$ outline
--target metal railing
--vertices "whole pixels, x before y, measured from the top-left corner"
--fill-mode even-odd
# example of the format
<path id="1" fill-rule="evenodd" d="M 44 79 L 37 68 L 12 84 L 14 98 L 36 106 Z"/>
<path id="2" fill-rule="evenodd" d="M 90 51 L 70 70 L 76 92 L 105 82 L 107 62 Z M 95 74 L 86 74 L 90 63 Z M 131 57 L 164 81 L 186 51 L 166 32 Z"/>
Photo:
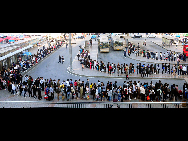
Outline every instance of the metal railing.
<path id="1" fill-rule="evenodd" d="M 70 101 L 64 102 L 51 102 L 45 101 L 47 102 L 40 101 L 42 102 L 36 101 L 0 101 L 0 108 L 26 108 L 45 107 L 49 107 L 68 108 L 187 108 L 187 106 L 188 102 L 74 102 Z"/>

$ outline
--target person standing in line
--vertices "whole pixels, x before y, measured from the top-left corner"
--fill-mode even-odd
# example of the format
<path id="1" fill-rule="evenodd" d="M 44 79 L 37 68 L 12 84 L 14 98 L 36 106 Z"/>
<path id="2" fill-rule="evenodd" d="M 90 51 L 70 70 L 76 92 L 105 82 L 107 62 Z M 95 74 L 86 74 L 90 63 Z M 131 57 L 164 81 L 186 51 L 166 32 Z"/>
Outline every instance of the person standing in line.
<path id="1" fill-rule="evenodd" d="M 85 97 L 87 98 L 89 95 L 90 91 L 88 85 L 86 85 L 86 92 Z"/>
<path id="2" fill-rule="evenodd" d="M 15 92 L 16 88 L 13 80 L 12 85 L 12 94 L 14 94 L 15 96 Z"/>
<path id="3" fill-rule="evenodd" d="M 133 84 L 133 94 L 135 100 L 137 96 L 136 93 L 136 84 Z"/>
<path id="4" fill-rule="evenodd" d="M 91 91 L 91 95 L 93 95 L 93 100 L 95 100 L 95 89 L 93 84 Z"/>
<path id="5" fill-rule="evenodd" d="M 161 96 L 162 92 L 160 88 L 161 87 L 158 87 L 157 92 L 158 101 L 162 102 L 161 101 Z"/>
<path id="6" fill-rule="evenodd" d="M 177 54 L 174 52 L 174 61 L 176 61 Z"/>
<path id="7" fill-rule="evenodd" d="M 36 100 L 36 93 L 38 86 L 37 89 L 35 84 L 32 88 L 33 90 L 33 96 Z M 31 89 L 31 91 L 32 91 L 32 90 Z"/>
<path id="8" fill-rule="evenodd" d="M 80 89 L 80 97 L 82 100 L 83 94 L 83 84 Z"/>
<path id="9" fill-rule="evenodd" d="M 57 90 L 56 88 L 57 98 L 59 102 L 59 93 L 61 92 L 60 87 L 60 86 L 59 84 Z"/>
<path id="10" fill-rule="evenodd" d="M 139 64 L 138 62 L 136 67 L 137 69 L 137 73 L 138 75 L 139 68 Z"/>
<path id="11" fill-rule="evenodd" d="M 41 100 L 42 99 L 41 92 L 41 88 L 38 87 L 38 99 Z"/>
<path id="12" fill-rule="evenodd" d="M 118 101 L 122 100 L 121 99 L 121 95 L 120 88 L 120 85 L 117 90 L 118 97 Z"/>
<path id="13" fill-rule="evenodd" d="M 116 67 L 115 63 L 114 66 L 113 70 L 115 74 Z"/>
<path id="14" fill-rule="evenodd" d="M 143 84 L 140 88 L 141 100 L 143 100 L 144 102 L 145 98 L 145 90 Z"/>
<path id="15" fill-rule="evenodd" d="M 51 84 L 50 90 L 51 96 L 51 100 L 55 99 L 54 98 L 54 91 L 52 87 L 52 86 Z"/>

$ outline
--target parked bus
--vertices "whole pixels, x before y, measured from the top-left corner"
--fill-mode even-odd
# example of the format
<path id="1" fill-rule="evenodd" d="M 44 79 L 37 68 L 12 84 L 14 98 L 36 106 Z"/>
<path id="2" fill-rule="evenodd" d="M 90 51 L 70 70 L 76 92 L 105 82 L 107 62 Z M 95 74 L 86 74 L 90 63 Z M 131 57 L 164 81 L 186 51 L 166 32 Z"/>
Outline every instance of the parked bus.
<path id="1" fill-rule="evenodd" d="M 187 54 L 186 55 L 187 58 L 188 56 L 188 44 L 184 44 L 183 47 L 183 53 Z"/>
<path id="2" fill-rule="evenodd" d="M 114 50 L 123 50 L 125 47 L 125 40 L 124 40 L 118 36 L 112 36 L 112 46 Z"/>
<path id="3" fill-rule="evenodd" d="M 98 40 L 99 44 L 99 48 L 100 52 L 109 52 L 109 41 L 107 36 L 105 35 L 100 36 L 100 39 Z"/>

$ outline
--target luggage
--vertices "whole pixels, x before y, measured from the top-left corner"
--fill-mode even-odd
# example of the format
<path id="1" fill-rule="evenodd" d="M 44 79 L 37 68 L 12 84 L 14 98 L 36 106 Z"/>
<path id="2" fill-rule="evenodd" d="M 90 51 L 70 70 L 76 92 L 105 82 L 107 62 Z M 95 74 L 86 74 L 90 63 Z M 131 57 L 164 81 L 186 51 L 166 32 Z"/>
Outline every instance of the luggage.
<path id="1" fill-rule="evenodd" d="M 113 99 L 113 102 L 117 102 L 118 100 L 117 99 Z"/>
<path id="2" fill-rule="evenodd" d="M 73 94 L 73 98 L 76 99 L 76 94 Z"/>
<path id="3" fill-rule="evenodd" d="M 45 94 L 44 99 L 48 99 L 48 96 L 46 95 Z"/>
<path id="4" fill-rule="evenodd" d="M 53 96 L 48 96 L 48 100 L 51 101 L 49 100 L 53 100 L 52 97 Z"/>
<path id="5" fill-rule="evenodd" d="M 89 95 L 87 95 L 87 99 L 89 99 Z"/>
<path id="6" fill-rule="evenodd" d="M 186 107 L 187 103 L 182 103 L 182 107 Z M 186 102 L 186 100 L 181 101 L 184 102 Z"/>
<path id="7" fill-rule="evenodd" d="M 148 97 L 147 95 L 147 101 L 151 100 L 150 99 L 149 95 Z"/>
<path id="8" fill-rule="evenodd" d="M 64 94 L 62 94 L 62 100 L 66 99 L 65 98 Z"/>

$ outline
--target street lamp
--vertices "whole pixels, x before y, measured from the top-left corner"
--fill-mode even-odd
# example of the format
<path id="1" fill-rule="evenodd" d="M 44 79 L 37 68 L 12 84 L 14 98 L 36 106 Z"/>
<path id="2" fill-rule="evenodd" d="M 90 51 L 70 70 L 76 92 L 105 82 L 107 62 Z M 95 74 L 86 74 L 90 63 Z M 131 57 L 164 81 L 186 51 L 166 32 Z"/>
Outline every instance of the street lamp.
<path id="1" fill-rule="evenodd" d="M 71 39 L 71 33 L 69 33 L 69 47 L 70 61 L 70 71 L 72 74 L 72 52 Z"/>

